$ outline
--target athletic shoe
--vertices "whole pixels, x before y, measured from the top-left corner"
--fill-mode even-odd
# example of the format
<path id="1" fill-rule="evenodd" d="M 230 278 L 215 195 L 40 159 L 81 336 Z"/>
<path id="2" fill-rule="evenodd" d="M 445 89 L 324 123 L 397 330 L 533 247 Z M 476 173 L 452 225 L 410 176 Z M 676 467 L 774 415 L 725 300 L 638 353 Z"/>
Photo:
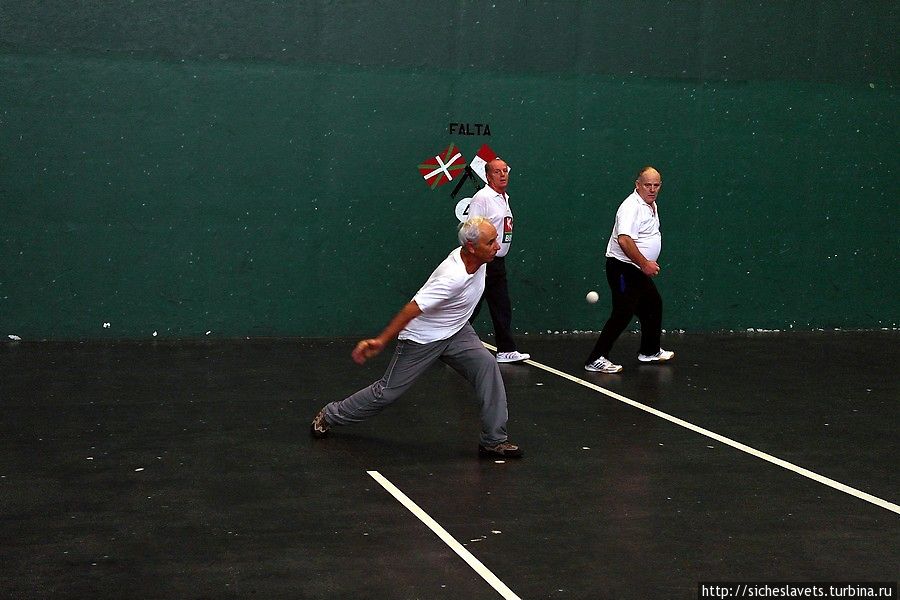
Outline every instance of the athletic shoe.
<path id="1" fill-rule="evenodd" d="M 515 351 L 510 352 L 498 352 L 496 356 L 497 363 L 511 363 L 520 362 L 525 360 L 530 359 L 530 354 L 522 353 Z"/>
<path id="2" fill-rule="evenodd" d="M 521 449 L 518 445 L 511 443 L 508 440 L 493 446 L 487 446 L 479 445 L 479 456 L 485 458 L 520 458 L 524 455 Z"/>
<path id="3" fill-rule="evenodd" d="M 330 426 L 325 417 L 325 410 L 324 408 L 318 412 L 311 424 L 310 431 L 313 438 L 323 438 L 327 436 L 330 429 Z"/>
<path id="4" fill-rule="evenodd" d="M 607 359 L 601 356 L 593 362 L 589 363 L 584 366 L 585 370 L 594 372 L 609 373 L 617 373 L 623 370 L 622 366 L 613 363 Z"/>
<path id="5" fill-rule="evenodd" d="M 673 358 L 675 354 L 673 351 L 669 351 L 661 349 L 656 353 L 652 355 L 638 354 L 638 360 L 642 362 L 664 362 L 669 360 Z"/>

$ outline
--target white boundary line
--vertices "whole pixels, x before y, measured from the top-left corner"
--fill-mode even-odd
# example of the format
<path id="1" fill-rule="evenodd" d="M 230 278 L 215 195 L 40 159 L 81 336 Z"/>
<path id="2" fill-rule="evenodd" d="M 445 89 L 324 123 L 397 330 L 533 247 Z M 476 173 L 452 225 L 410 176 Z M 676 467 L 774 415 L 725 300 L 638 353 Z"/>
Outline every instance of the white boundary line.
<path id="1" fill-rule="evenodd" d="M 421 521 L 426 525 L 503 597 L 507 600 L 522 600 L 514 593 L 487 568 L 416 504 L 377 471 L 366 471 L 373 478 Z"/>
<path id="2" fill-rule="evenodd" d="M 680 426 L 710 438 L 825 485 L 876 505 L 900 515 L 900 506 L 801 467 L 756 449 L 653 408 L 586 381 L 532 360 L 527 360 L 523 362 L 603 394 Z M 482 342 L 484 347 L 496 352 L 496 348 L 486 343 Z"/>

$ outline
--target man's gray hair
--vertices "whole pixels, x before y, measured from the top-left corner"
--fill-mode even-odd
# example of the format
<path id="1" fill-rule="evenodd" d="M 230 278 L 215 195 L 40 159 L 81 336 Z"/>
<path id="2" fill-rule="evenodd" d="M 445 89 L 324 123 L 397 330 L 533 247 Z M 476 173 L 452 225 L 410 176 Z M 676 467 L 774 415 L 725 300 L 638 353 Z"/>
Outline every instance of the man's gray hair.
<path id="1" fill-rule="evenodd" d="M 489 219 L 479 216 L 475 216 L 460 224 L 458 231 L 458 238 L 460 245 L 464 247 L 468 241 L 474 244 L 479 240 L 480 234 L 480 228 L 483 223 L 490 223 Z"/>

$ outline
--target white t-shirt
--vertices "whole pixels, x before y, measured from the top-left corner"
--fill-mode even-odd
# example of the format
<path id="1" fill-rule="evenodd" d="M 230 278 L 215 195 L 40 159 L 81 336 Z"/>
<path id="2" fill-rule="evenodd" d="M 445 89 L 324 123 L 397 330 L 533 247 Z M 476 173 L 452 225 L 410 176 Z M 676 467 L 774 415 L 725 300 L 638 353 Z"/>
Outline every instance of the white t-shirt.
<path id="1" fill-rule="evenodd" d="M 508 252 L 512 241 L 513 223 L 513 218 L 509 202 L 509 196 L 498 193 L 489 186 L 485 186 L 474 195 L 468 210 L 468 217 L 480 216 L 488 219 L 494 226 L 498 234 L 498 241 L 500 249 L 495 256 L 504 257 Z"/>
<path id="2" fill-rule="evenodd" d="M 618 235 L 624 234 L 630 236 L 642 254 L 647 260 L 654 261 L 658 259 L 661 249 L 661 238 L 658 206 L 655 211 L 635 191 L 627 197 L 617 210 L 615 223 L 607 247 L 606 256 L 637 266 L 624 252 L 617 241 Z"/>
<path id="3" fill-rule="evenodd" d="M 486 267 L 482 265 L 472 274 L 468 273 L 460 255 L 462 248 L 456 248 L 448 256 L 434 271 L 412 300 L 416 302 L 422 313 L 408 324 L 399 334 L 398 338 L 423 344 L 449 338 L 463 328 L 471 316 L 484 291 Z"/>

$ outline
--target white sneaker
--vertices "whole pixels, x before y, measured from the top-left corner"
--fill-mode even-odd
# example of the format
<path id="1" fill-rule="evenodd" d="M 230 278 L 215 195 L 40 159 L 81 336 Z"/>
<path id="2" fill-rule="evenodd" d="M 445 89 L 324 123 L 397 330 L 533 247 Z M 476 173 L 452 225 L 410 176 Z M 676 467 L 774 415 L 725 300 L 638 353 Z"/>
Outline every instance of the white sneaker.
<path id="1" fill-rule="evenodd" d="M 651 355 L 638 354 L 638 360 L 642 362 L 662 362 L 667 361 L 673 358 L 675 354 L 673 351 L 669 351 L 661 349 L 655 354 Z"/>
<path id="2" fill-rule="evenodd" d="M 594 372 L 611 373 L 617 373 L 623 370 L 622 365 L 617 365 L 602 356 L 601 357 L 585 366 L 585 370 Z"/>
<path id="3" fill-rule="evenodd" d="M 510 352 L 498 352 L 496 356 L 497 363 L 509 363 L 520 362 L 525 360 L 530 359 L 530 354 L 525 353 L 521 353 L 517 351 Z"/>

